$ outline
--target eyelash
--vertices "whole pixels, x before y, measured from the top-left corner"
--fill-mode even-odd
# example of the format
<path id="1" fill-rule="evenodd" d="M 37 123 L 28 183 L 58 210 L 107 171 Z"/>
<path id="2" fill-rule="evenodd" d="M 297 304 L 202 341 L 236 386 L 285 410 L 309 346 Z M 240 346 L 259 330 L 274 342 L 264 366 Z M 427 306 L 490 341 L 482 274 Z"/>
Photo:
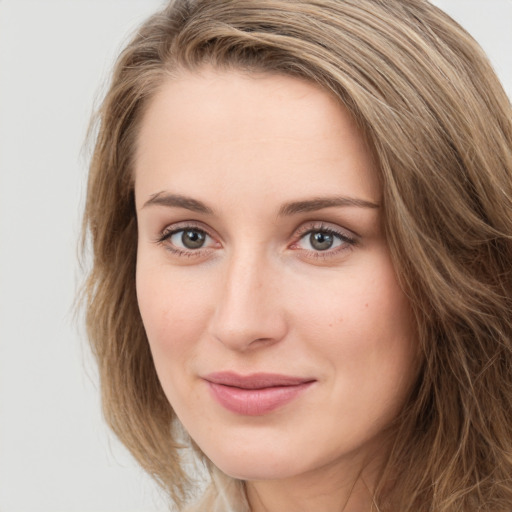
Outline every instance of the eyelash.
<path id="1" fill-rule="evenodd" d="M 309 257 L 325 259 L 336 256 L 345 251 L 350 250 L 357 245 L 358 241 L 356 237 L 348 234 L 344 231 L 335 229 L 322 223 L 311 223 L 301 226 L 294 235 L 295 241 L 288 247 L 294 250 L 301 250 L 307 253 Z M 165 228 L 155 242 L 160 245 L 164 245 L 166 250 L 179 257 L 186 257 L 190 258 L 203 256 L 205 252 L 211 250 L 211 248 L 202 248 L 185 250 L 168 243 L 172 236 L 188 230 L 203 234 L 214 240 L 213 236 L 209 234 L 207 230 L 191 223 L 187 223 L 173 228 Z M 333 236 L 341 242 L 339 246 L 333 249 L 326 249 L 326 251 L 301 249 L 297 246 L 301 240 L 313 233 L 321 233 Z"/>
<path id="2" fill-rule="evenodd" d="M 296 241 L 292 243 L 290 247 L 294 249 L 299 243 L 303 239 L 308 235 L 315 233 L 321 233 L 333 236 L 341 242 L 341 245 L 333 249 L 328 249 L 324 251 L 316 250 L 302 250 L 307 252 L 309 257 L 320 259 L 326 259 L 338 256 L 342 253 L 352 249 L 356 245 L 358 241 L 356 237 L 347 233 L 346 231 L 340 229 L 336 229 L 323 223 L 310 223 L 302 226 L 297 231 L 295 235 Z"/>
<path id="3" fill-rule="evenodd" d="M 165 249 L 177 256 L 190 258 L 202 256 L 203 254 L 209 248 L 199 248 L 195 250 L 190 249 L 186 250 L 179 248 L 168 243 L 173 235 L 178 233 L 187 231 L 187 230 L 201 233 L 212 239 L 214 238 L 203 228 L 191 223 L 187 223 L 171 228 L 168 227 L 163 230 L 156 241 L 157 244 L 165 246 Z"/>

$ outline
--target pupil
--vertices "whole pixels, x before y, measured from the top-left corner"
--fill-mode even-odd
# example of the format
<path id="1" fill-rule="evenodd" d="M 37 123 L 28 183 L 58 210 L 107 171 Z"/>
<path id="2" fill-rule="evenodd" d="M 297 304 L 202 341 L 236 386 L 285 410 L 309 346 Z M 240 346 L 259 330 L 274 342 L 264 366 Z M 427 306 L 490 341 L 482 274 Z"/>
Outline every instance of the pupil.
<path id="1" fill-rule="evenodd" d="M 182 242 L 185 247 L 189 249 L 196 249 L 202 247 L 205 241 L 205 234 L 199 231 L 188 230 L 183 232 L 182 238 Z"/>
<path id="2" fill-rule="evenodd" d="M 310 242 L 312 247 L 317 250 L 321 251 L 329 249 L 333 244 L 333 236 L 327 233 L 323 232 L 318 232 L 314 233 L 311 233 L 310 238 Z"/>

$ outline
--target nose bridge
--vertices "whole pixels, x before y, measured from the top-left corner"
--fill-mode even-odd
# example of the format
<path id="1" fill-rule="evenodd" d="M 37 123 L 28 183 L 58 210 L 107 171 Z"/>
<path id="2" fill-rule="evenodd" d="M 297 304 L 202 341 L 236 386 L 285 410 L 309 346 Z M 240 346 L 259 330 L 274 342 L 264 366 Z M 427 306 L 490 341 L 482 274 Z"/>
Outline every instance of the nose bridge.
<path id="1" fill-rule="evenodd" d="M 239 350 L 245 350 L 256 342 L 264 342 L 269 343 L 277 341 L 282 338 L 286 329 L 282 307 L 279 303 L 279 289 L 276 285 L 276 269 L 262 248 L 255 249 L 254 245 L 242 247 L 233 252 L 226 262 L 224 270 L 224 279 L 219 291 L 212 329 L 214 337 L 229 347 Z"/>

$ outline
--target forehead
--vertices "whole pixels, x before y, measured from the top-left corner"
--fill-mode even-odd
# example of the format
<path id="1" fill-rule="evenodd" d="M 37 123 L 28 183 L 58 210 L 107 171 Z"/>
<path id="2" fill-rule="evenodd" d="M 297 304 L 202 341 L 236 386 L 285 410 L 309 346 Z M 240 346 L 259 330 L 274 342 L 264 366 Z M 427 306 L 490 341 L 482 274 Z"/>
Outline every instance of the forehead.
<path id="1" fill-rule="evenodd" d="M 380 189 L 371 153 L 355 122 L 344 107 L 330 94 L 310 82 L 289 76 L 269 74 L 254 74 L 205 68 L 197 72 L 183 72 L 177 77 L 167 80 L 151 100 L 141 123 L 135 162 L 135 180 L 137 201 L 162 190 L 184 187 L 186 191 L 208 189 L 219 198 L 232 187 L 237 194 L 266 193 L 280 188 L 291 195 L 304 193 L 304 187 L 310 188 L 313 195 L 332 194 L 332 187 L 348 188 L 350 193 L 372 200 L 378 200 Z"/>

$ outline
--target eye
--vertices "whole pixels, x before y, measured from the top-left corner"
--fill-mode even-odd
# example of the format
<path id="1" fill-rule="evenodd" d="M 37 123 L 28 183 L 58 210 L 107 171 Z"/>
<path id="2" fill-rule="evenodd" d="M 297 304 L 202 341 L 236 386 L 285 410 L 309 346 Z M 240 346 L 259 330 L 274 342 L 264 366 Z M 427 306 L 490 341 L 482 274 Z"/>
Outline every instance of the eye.
<path id="1" fill-rule="evenodd" d="M 164 246 L 169 251 L 179 256 L 196 256 L 201 254 L 208 249 L 215 248 L 218 244 L 206 231 L 196 226 L 186 225 L 181 224 L 167 227 L 155 242 Z"/>
<path id="2" fill-rule="evenodd" d="M 324 251 L 339 246 L 342 242 L 340 238 L 333 234 L 329 232 L 323 231 L 314 231 L 302 237 L 301 241 L 310 247 L 306 248 L 310 250 Z"/>
<path id="3" fill-rule="evenodd" d="M 192 228 L 190 229 L 183 229 L 175 232 L 171 234 L 168 238 L 169 242 L 173 244 L 174 246 L 179 248 L 191 250 L 198 249 L 202 248 L 208 242 L 212 239 L 203 231 L 196 228 Z"/>
<path id="4" fill-rule="evenodd" d="M 307 255 L 309 253 L 316 257 L 326 257 L 337 254 L 342 251 L 349 249 L 356 244 L 356 238 L 348 232 L 346 232 L 340 228 L 336 229 L 330 226 L 318 225 L 315 226 L 307 225 L 301 228 L 297 236 L 297 240 L 291 247 L 292 249 L 305 251 Z"/>

